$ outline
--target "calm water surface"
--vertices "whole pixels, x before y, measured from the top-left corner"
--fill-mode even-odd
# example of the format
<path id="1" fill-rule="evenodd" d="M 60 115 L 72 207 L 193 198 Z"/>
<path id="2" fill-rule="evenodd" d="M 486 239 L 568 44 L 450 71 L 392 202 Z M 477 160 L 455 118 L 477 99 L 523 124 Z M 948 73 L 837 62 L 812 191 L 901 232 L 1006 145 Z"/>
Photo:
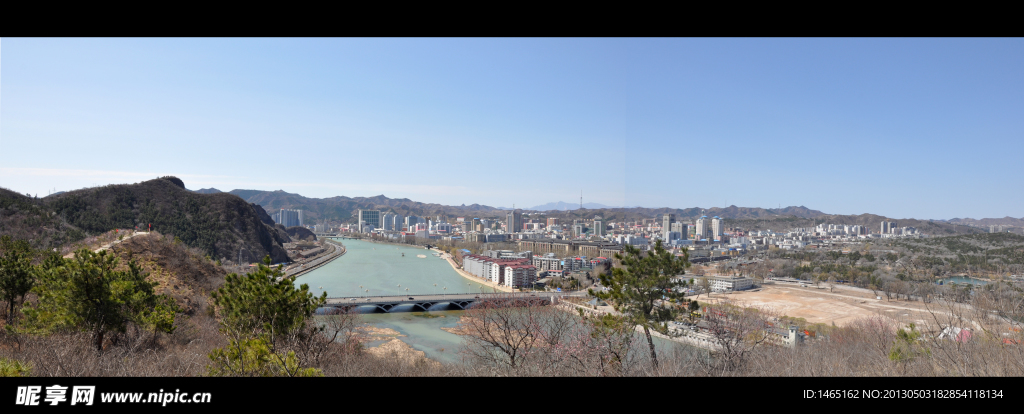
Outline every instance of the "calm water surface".
<path id="1" fill-rule="evenodd" d="M 986 281 L 972 278 L 959 276 L 951 277 L 938 279 L 946 285 L 950 284 L 951 282 L 960 285 L 968 284 L 977 285 L 985 285 L 989 282 Z"/>
<path id="2" fill-rule="evenodd" d="M 381 244 L 357 240 L 342 240 L 348 251 L 344 256 L 297 279 L 295 284 L 308 284 L 315 294 L 326 291 L 329 297 L 339 297 L 406 294 L 412 296 L 422 294 L 493 292 L 490 288 L 467 279 L 458 274 L 447 261 L 433 256 L 431 251 L 419 248 Z M 446 310 L 444 305 L 436 306 L 428 312 L 412 312 L 406 311 L 411 305 L 389 313 L 374 313 L 371 307 L 360 307 L 363 321 L 374 326 L 393 329 L 403 335 L 398 338 L 416 350 L 425 352 L 428 358 L 443 361 L 458 361 L 462 340 L 459 336 L 440 329 L 455 327 L 463 311 Z M 661 350 L 677 343 L 655 337 L 656 346 Z M 381 342 L 367 344 L 374 347 Z M 422 259 L 416 255 L 426 255 Z"/>
<path id="3" fill-rule="evenodd" d="M 313 292 L 327 291 L 329 297 L 367 296 L 406 294 L 479 293 L 485 286 L 462 277 L 454 270 L 448 262 L 432 255 L 431 251 L 421 248 L 406 247 L 355 240 L 342 240 L 347 249 L 346 255 L 297 279 L 296 284 L 308 284 Z M 416 255 L 426 255 L 421 259 Z"/>
<path id="4" fill-rule="evenodd" d="M 295 284 L 308 284 L 315 294 L 326 291 L 330 297 L 407 294 L 411 296 L 426 294 L 491 292 L 490 288 L 467 279 L 458 274 L 447 261 L 433 256 L 431 251 L 422 248 L 408 247 L 354 240 L 342 240 L 347 249 L 346 255 L 324 266 L 298 278 Z M 458 360 L 457 352 L 463 340 L 458 336 L 445 331 L 441 327 L 454 327 L 463 311 L 451 311 L 440 305 L 427 312 L 409 312 L 401 307 L 390 313 L 373 313 L 372 307 L 361 307 L 360 311 L 365 322 L 377 327 L 394 329 L 404 336 L 398 338 L 415 349 L 425 352 L 428 358 L 447 361 Z M 426 255 L 422 259 L 416 255 Z"/>

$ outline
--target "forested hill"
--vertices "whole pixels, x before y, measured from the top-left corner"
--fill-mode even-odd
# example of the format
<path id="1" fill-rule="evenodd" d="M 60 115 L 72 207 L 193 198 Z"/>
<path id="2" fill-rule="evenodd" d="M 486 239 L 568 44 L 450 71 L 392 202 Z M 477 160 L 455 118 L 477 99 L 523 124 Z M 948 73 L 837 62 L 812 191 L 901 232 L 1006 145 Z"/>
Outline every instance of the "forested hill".
<path id="1" fill-rule="evenodd" d="M 201 249 L 214 258 L 237 260 L 240 250 L 247 261 L 257 261 L 269 254 L 275 263 L 289 260 L 281 244 L 287 241 L 272 227 L 263 222 L 254 207 L 237 196 L 227 193 L 202 194 L 186 190 L 181 180 L 175 177 L 165 177 L 136 184 L 115 185 L 77 190 L 39 199 L 30 198 L 10 191 L 0 190 L 0 233 L 28 239 L 38 248 L 52 248 L 117 228 L 147 230 L 151 222 L 153 229 L 167 235 L 173 235 L 189 246 Z"/>

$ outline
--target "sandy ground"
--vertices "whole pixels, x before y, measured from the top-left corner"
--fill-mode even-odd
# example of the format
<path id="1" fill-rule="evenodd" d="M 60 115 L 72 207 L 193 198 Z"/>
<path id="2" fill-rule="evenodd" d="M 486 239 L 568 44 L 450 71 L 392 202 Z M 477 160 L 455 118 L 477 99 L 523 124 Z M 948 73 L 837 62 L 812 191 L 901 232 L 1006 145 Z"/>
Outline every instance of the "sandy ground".
<path id="1" fill-rule="evenodd" d="M 367 352 L 378 357 L 396 359 L 400 360 L 410 365 L 423 364 L 441 365 L 439 362 L 427 358 L 423 351 L 416 350 L 404 342 L 398 339 L 393 339 L 376 347 L 366 349 Z"/>
<path id="2" fill-rule="evenodd" d="M 380 345 L 366 349 L 366 352 L 378 357 L 387 358 L 391 358 L 401 360 L 411 365 L 415 365 L 419 363 L 439 364 L 439 362 L 427 358 L 425 352 L 417 350 L 399 339 L 400 336 L 405 336 L 390 328 L 380 328 L 367 325 L 359 328 L 360 335 L 359 340 L 364 343 L 383 340 L 387 341 Z"/>
<path id="3" fill-rule="evenodd" d="M 803 318 L 810 323 L 822 323 L 842 326 L 857 319 L 879 315 L 888 316 L 906 323 L 913 323 L 923 326 L 934 324 L 934 319 L 921 301 L 909 302 L 905 300 L 887 301 L 883 295 L 880 301 L 871 292 L 860 289 L 838 288 L 831 294 L 827 288 L 803 287 L 783 285 L 766 285 L 758 289 L 737 292 L 712 294 L 709 299 L 707 295 L 701 295 L 696 299 L 700 302 L 709 302 L 713 303 L 724 300 L 738 305 L 768 308 L 784 316 Z M 931 308 L 939 308 L 933 304 Z"/>

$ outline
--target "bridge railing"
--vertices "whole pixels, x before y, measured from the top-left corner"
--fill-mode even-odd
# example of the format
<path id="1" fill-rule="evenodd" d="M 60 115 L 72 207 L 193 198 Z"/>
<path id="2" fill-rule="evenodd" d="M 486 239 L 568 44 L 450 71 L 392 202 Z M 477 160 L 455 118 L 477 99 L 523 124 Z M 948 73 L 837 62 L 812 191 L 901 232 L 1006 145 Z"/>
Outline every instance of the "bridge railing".
<path id="1" fill-rule="evenodd" d="M 404 294 L 356 296 L 332 297 L 328 297 L 327 300 L 336 299 L 347 299 L 358 298 L 362 299 L 373 298 L 415 297 L 436 297 L 441 298 L 459 296 L 467 296 L 471 295 L 482 298 L 489 297 L 498 298 L 512 296 L 564 296 L 566 293 L 558 292 L 516 292 L 512 293 L 459 293 L 437 294 L 432 293 L 428 294 L 413 294 L 415 293 Z"/>

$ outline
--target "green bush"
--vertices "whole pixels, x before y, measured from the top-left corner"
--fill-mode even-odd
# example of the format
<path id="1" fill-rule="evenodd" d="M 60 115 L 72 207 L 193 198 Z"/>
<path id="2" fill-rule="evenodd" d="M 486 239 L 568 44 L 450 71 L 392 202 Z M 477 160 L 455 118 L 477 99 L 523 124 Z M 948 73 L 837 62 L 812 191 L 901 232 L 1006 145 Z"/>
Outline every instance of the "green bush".
<path id="1" fill-rule="evenodd" d="M 4 358 L 0 358 L 0 377 L 27 377 L 31 375 L 31 366 L 28 364 L 17 360 L 13 360 Z"/>

